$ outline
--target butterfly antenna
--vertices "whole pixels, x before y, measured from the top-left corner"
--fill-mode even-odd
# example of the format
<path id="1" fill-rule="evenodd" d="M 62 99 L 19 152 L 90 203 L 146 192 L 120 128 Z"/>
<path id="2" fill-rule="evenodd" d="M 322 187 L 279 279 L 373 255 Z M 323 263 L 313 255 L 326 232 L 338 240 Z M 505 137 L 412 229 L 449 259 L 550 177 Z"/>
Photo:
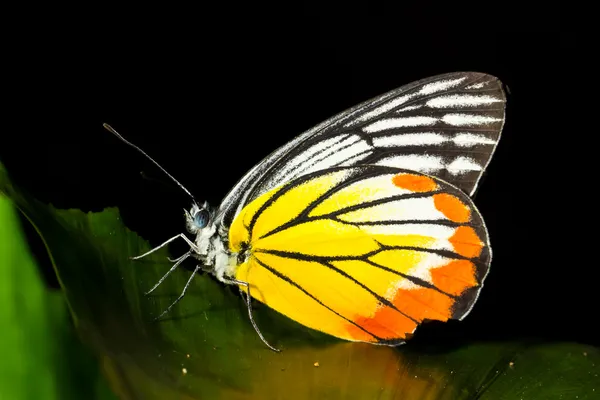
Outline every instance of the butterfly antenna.
<path id="1" fill-rule="evenodd" d="M 172 180 L 184 191 L 191 197 L 194 202 L 196 202 L 192 194 L 176 179 L 169 173 L 159 164 L 140 148 L 127 140 L 122 136 L 107 123 L 103 123 L 103 127 L 116 136 L 125 143 L 137 150 L 153 163 L 161 170 Z"/>
<path id="2" fill-rule="evenodd" d="M 140 171 L 140 176 L 144 179 L 159 185 L 166 189 L 170 190 L 171 191 L 176 190 L 180 190 L 170 181 L 165 181 L 167 180 L 157 178 L 149 175 L 144 171 Z"/>

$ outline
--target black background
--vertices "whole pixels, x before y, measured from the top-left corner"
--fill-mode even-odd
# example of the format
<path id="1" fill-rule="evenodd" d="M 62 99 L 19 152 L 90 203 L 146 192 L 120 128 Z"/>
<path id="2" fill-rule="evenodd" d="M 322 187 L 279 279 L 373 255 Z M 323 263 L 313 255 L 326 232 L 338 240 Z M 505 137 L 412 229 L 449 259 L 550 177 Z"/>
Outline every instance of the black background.
<path id="1" fill-rule="evenodd" d="M 504 6 L 473 9 L 434 5 L 326 11 L 305 6 L 287 10 L 228 7 L 166 13 L 163 9 L 65 11 L 59 18 L 42 15 L 11 33 L 8 82 L 12 92 L 6 112 L 0 155 L 15 181 L 41 199 L 58 207 L 98 211 L 110 206 L 119 206 L 126 225 L 156 245 L 184 229 L 182 208 L 189 208 L 190 200 L 173 186 L 153 165 L 102 128 L 105 121 L 142 148 L 194 193 L 196 198 L 216 205 L 242 175 L 271 151 L 317 123 L 353 105 L 407 83 L 436 74 L 464 70 L 484 72 L 498 76 L 509 88 L 506 125 L 500 144 L 475 200 L 487 223 L 494 253 L 491 271 L 476 307 L 462 323 L 434 324 L 419 331 L 420 340 L 500 339 L 505 340 L 527 337 L 597 343 L 600 331 L 594 322 L 598 303 L 596 289 L 597 262 L 580 260 L 583 234 L 564 223 L 586 213 L 568 206 L 566 199 L 576 192 L 571 165 L 574 158 L 562 144 L 572 134 L 561 121 L 573 101 L 566 101 L 562 82 L 579 78 L 571 72 L 576 54 L 576 37 L 565 30 L 556 6 L 549 3 L 533 10 Z M 50 284 L 56 285 L 40 241 L 30 236 Z"/>

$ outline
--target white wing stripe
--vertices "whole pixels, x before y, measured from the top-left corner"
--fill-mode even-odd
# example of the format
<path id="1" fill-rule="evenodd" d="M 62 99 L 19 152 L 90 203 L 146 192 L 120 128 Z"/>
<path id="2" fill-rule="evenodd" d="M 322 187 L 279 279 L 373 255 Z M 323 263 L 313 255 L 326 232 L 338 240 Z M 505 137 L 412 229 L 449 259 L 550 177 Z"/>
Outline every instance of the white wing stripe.
<path id="1" fill-rule="evenodd" d="M 477 145 L 495 145 L 496 141 L 488 138 L 482 135 L 477 135 L 466 132 L 464 133 L 459 133 L 454 137 L 453 142 L 457 145 L 463 147 L 471 147 Z"/>
<path id="2" fill-rule="evenodd" d="M 493 145 L 497 142 L 482 135 L 477 135 L 466 132 L 461 132 L 452 137 L 434 132 L 416 132 L 414 133 L 406 133 L 394 135 L 379 136 L 373 138 L 373 145 L 377 147 L 394 147 L 417 146 L 432 146 L 443 145 L 449 143 L 453 143 L 457 146 L 464 147 L 472 147 L 478 145 Z"/>
<path id="3" fill-rule="evenodd" d="M 430 132 L 425 132 L 421 133 L 413 133 L 389 136 L 373 137 L 373 143 L 375 147 L 391 147 L 414 146 L 439 145 L 447 142 L 451 140 L 443 135 Z"/>
<path id="4" fill-rule="evenodd" d="M 398 235 L 420 235 L 435 238 L 448 244 L 447 240 L 450 239 L 456 230 L 455 228 L 442 225 L 420 224 L 402 224 L 400 225 L 370 225 L 362 226 L 361 230 L 366 231 L 372 234 L 380 234 L 387 235 L 385 234 Z M 453 249 L 450 244 L 449 249 Z"/>
<path id="5" fill-rule="evenodd" d="M 367 133 L 377 132 L 399 128 L 407 127 L 426 126 L 431 126 L 436 125 L 439 121 L 454 126 L 473 126 L 488 125 L 497 122 L 502 121 L 502 119 L 475 114 L 467 114 L 451 113 L 444 115 L 440 118 L 425 116 L 419 116 L 392 118 L 383 119 L 372 123 L 363 127 L 363 131 Z"/>
<path id="6" fill-rule="evenodd" d="M 430 94 L 451 88 L 456 86 L 466 79 L 466 77 L 461 77 L 461 78 L 450 80 L 442 80 L 430 83 L 423 86 L 419 92 L 420 95 L 426 95 Z"/>
<path id="7" fill-rule="evenodd" d="M 400 109 L 396 111 L 396 113 L 400 113 L 408 111 L 410 111 L 418 109 L 422 107 L 422 105 L 410 105 L 412 106 L 407 106 Z"/>
<path id="8" fill-rule="evenodd" d="M 462 174 L 466 172 L 475 171 L 479 171 L 483 168 L 471 159 L 467 157 L 458 157 L 448 165 L 447 164 L 446 168 L 449 172 L 454 175 L 458 175 Z"/>
<path id="9" fill-rule="evenodd" d="M 359 223 L 382 222 L 391 219 L 398 221 L 419 220 L 423 221 L 442 220 L 450 221 L 447 216 L 436 208 L 433 197 L 427 197 L 425 198 L 408 198 L 382 203 L 337 215 L 336 218 L 347 222 Z"/>
<path id="10" fill-rule="evenodd" d="M 502 119 L 485 116 L 481 115 L 469 114 L 446 114 L 440 119 L 444 122 L 450 125 L 455 126 L 469 126 L 488 125 L 492 123 L 502 121 Z"/>
<path id="11" fill-rule="evenodd" d="M 460 94 L 442 96 L 431 99 L 426 102 L 426 105 L 433 108 L 467 107 L 491 104 L 493 103 L 502 102 L 502 100 L 492 96 L 484 95 L 480 96 Z"/>
<path id="12" fill-rule="evenodd" d="M 470 85 L 465 87 L 465 89 L 471 90 L 472 89 L 480 89 L 487 85 L 490 82 L 488 81 L 484 81 L 486 82 L 482 82 Z"/>
<path id="13" fill-rule="evenodd" d="M 418 171 L 426 173 L 444 169 L 445 166 L 443 158 L 440 156 L 424 155 L 411 154 L 407 155 L 397 155 L 384 158 L 374 163 L 377 165 L 389 166 L 415 170 L 418 165 Z"/>
<path id="14" fill-rule="evenodd" d="M 363 126 L 363 131 L 367 133 L 377 132 L 386 130 L 405 127 L 426 126 L 431 126 L 436 124 L 439 120 L 438 118 L 422 116 L 413 116 L 415 117 L 394 118 L 382 119 L 364 127 Z"/>
<path id="15" fill-rule="evenodd" d="M 482 170 L 482 166 L 472 159 L 467 157 L 461 156 L 446 161 L 444 157 L 440 156 L 413 154 L 406 155 L 396 155 L 384 158 L 374 163 L 377 165 L 387 166 L 410 169 L 425 173 L 433 173 L 444 169 L 453 175 L 460 175 L 469 172 Z"/>

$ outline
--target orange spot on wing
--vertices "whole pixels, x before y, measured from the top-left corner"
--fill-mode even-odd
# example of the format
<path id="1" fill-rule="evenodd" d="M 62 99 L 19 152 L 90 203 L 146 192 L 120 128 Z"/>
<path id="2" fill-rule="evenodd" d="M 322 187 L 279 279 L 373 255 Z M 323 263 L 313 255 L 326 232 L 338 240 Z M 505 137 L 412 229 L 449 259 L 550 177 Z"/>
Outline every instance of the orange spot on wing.
<path id="1" fill-rule="evenodd" d="M 475 277 L 475 267 L 473 263 L 467 260 L 455 260 L 444 266 L 437 268 L 431 270 L 432 281 L 435 286 L 445 292 L 454 295 L 460 295 L 464 290 L 477 285 L 477 281 Z"/>
<path id="2" fill-rule="evenodd" d="M 426 176 L 410 174 L 401 173 L 393 177 L 392 180 L 395 186 L 415 192 L 426 192 L 434 190 L 437 188 L 437 183 L 433 179 Z"/>
<path id="3" fill-rule="evenodd" d="M 405 339 L 414 332 L 417 324 L 413 319 L 420 323 L 423 319 L 446 321 L 452 316 L 451 309 L 454 303 L 453 299 L 433 289 L 425 288 L 417 288 L 415 289 L 398 289 L 391 302 L 400 312 L 390 307 L 382 306 L 375 313 L 373 317 L 357 317 L 354 322 L 377 337 L 384 339 Z M 371 342 L 377 341 L 373 337 L 356 326 L 349 324 L 347 328 L 349 334 L 356 340 Z"/>
<path id="4" fill-rule="evenodd" d="M 400 310 L 411 317 L 419 321 L 426 319 L 434 320 L 447 321 L 451 316 L 451 308 L 454 302 L 452 298 L 433 289 L 425 288 L 418 288 L 414 289 L 399 289 L 394 297 L 393 304 Z"/>
<path id="5" fill-rule="evenodd" d="M 481 240 L 472 227 L 461 226 L 456 229 L 454 234 L 448 239 L 453 246 L 455 252 L 463 256 L 472 258 L 480 255 L 483 245 Z"/>
<path id="6" fill-rule="evenodd" d="M 347 324 L 346 329 L 349 335 L 353 340 L 367 342 L 377 342 L 377 339 L 368 333 L 364 331 L 358 327 L 352 324 Z M 363 327 L 367 321 L 364 321 L 363 318 L 366 320 L 368 318 L 360 317 L 354 322 Z"/>
<path id="7" fill-rule="evenodd" d="M 392 308 L 385 306 L 381 306 L 375 313 L 373 317 L 368 317 L 360 316 L 354 320 L 355 323 L 379 338 L 386 339 L 404 339 L 409 334 L 413 332 L 417 325 L 416 323 Z M 376 342 L 377 340 L 370 335 L 366 333 L 355 325 L 348 325 L 348 332 L 354 339 L 369 342 Z"/>
<path id="8" fill-rule="evenodd" d="M 433 196 L 435 207 L 447 217 L 451 221 L 462 223 L 469 221 L 471 212 L 468 206 L 467 206 L 459 199 L 455 196 L 447 193 L 441 193 Z"/>

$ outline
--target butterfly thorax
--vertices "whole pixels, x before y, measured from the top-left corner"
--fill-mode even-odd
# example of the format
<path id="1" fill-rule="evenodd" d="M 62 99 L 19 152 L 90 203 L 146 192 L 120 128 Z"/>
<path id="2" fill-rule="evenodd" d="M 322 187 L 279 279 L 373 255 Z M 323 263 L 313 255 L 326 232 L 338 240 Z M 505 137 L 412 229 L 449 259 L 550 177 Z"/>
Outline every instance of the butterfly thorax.
<path id="1" fill-rule="evenodd" d="M 189 233 L 197 235 L 194 241 L 195 246 L 191 250 L 192 256 L 200 261 L 203 265 L 205 270 L 213 274 L 220 281 L 228 283 L 230 278 L 234 276 L 237 265 L 237 254 L 230 251 L 227 245 L 227 231 L 218 230 L 206 203 L 201 208 L 195 203 L 189 212 L 185 209 L 186 223 Z"/>

